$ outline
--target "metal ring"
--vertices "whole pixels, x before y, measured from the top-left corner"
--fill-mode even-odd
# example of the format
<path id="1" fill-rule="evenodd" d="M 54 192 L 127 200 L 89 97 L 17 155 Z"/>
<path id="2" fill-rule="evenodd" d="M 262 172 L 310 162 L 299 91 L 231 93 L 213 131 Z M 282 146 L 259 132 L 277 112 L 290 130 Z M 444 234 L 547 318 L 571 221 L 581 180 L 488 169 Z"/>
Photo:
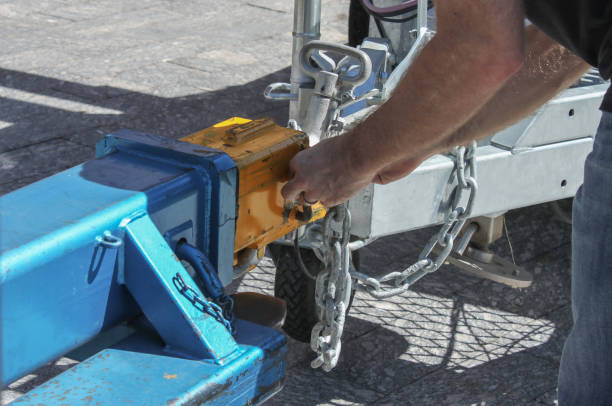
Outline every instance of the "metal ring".
<path id="1" fill-rule="evenodd" d="M 318 203 L 320 201 L 316 200 L 312 202 L 306 199 L 305 196 L 305 191 L 302 191 L 300 195 L 301 200 L 305 203 L 309 205 L 314 205 Z"/>
<path id="2" fill-rule="evenodd" d="M 335 43 L 325 41 L 315 40 L 307 43 L 301 48 L 299 58 L 301 67 L 305 74 L 315 78 L 321 70 L 312 66 L 309 61 L 313 52 L 318 51 L 324 51 L 331 52 L 352 57 L 358 60 L 361 68 L 358 76 L 354 77 L 345 77 L 343 76 L 339 79 L 344 83 L 354 86 L 358 86 L 362 84 L 369 78 L 372 71 L 372 64 L 369 56 L 363 51 L 359 49 Z"/>
<path id="3" fill-rule="evenodd" d="M 121 246 L 123 242 L 121 238 L 115 236 L 109 231 L 105 231 L 102 235 L 95 237 L 96 242 L 97 244 L 107 248 L 117 248 Z"/>
<path id="4" fill-rule="evenodd" d="M 298 99 L 298 95 L 294 93 L 291 93 L 291 84 L 287 83 L 276 82 L 268 85 L 264 91 L 264 98 L 269 100 L 280 101 L 292 101 Z"/>

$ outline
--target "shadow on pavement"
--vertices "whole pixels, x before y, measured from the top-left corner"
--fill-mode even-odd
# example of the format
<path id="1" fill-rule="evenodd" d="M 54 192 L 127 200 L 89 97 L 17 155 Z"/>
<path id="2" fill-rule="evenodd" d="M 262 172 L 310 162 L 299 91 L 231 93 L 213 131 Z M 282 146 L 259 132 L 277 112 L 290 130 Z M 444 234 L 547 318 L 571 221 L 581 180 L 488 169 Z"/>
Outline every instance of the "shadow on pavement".
<path id="1" fill-rule="evenodd" d="M 256 118 L 264 116 L 273 118 L 277 123 L 285 124 L 288 114 L 288 103 L 267 102 L 263 97 L 263 89 L 272 82 L 287 81 L 289 77 L 289 68 L 272 73 L 244 85 L 179 97 L 169 98 L 108 86 L 93 86 L 51 78 L 33 74 L 0 68 L 0 86 L 8 96 L 0 97 L 0 188 L 0 195 L 92 158 L 94 144 L 106 134 L 125 128 L 172 138 L 176 138 L 187 135 L 233 116 Z"/>
<path id="2" fill-rule="evenodd" d="M 563 344 L 571 326 L 569 299 L 570 274 L 569 269 L 569 247 L 571 227 L 558 223 L 547 204 L 512 211 L 507 216 L 508 229 L 512 239 L 517 262 L 534 273 L 534 285 L 525 289 L 513 289 L 488 281 L 464 275 L 456 268 L 448 266 L 418 282 L 411 290 L 400 296 L 381 301 L 359 293 L 347 318 L 340 362 L 333 372 L 311 371 L 308 363 L 314 356 L 305 345 L 293 343 L 290 352 L 297 358 L 288 373 L 286 390 L 269 404 L 335 404 L 337 399 L 358 404 L 425 405 L 528 405 L 553 404 L 558 364 Z M 362 254 L 362 272 L 373 274 L 401 270 L 413 261 L 433 230 L 428 229 L 388 237 L 366 248 Z M 510 254 L 507 240 L 503 238 L 492 246 L 494 251 L 508 258 Z"/>
<path id="3" fill-rule="evenodd" d="M 340 364 L 330 373 L 311 370 L 308 365 L 312 355 L 306 344 L 292 343 L 290 349 L 291 360 L 285 389 L 267 404 L 311 405 L 341 401 L 376 404 L 471 404 L 484 401 L 510 405 L 523 404 L 555 389 L 558 357 L 571 323 L 569 316 L 569 227 L 554 225 L 544 206 L 514 211 L 508 219 L 509 234 L 514 235 L 518 263 L 535 272 L 535 284 L 528 289 L 516 290 L 459 274 L 456 269 L 448 267 L 422 280 L 410 291 L 400 297 L 380 302 L 359 294 L 348 319 Z M 93 157 L 93 145 L 105 134 L 124 128 L 175 138 L 189 134 L 232 116 L 260 117 L 269 115 L 282 125 L 287 118 L 287 105 L 266 102 L 261 94 L 268 83 L 288 80 L 289 68 L 284 69 L 243 85 L 181 97 L 167 98 L 109 86 L 91 86 L 0 68 L 0 86 L 14 90 L 16 98 L 0 98 L 0 122 L 12 123 L 0 129 L 0 195 Z M 391 237 L 367 247 L 366 269 L 388 271 L 400 269 L 411 262 L 405 258 L 418 253 L 430 229 Z M 35 377 L 16 386 L 13 390 L 24 391 L 41 382 Z M 507 257 L 509 253 L 505 241 L 493 247 Z M 53 375 L 69 367 L 55 364 L 47 367 Z M 265 270 L 265 282 L 269 285 L 274 268 Z M 254 283 L 252 290 L 262 289 Z"/>

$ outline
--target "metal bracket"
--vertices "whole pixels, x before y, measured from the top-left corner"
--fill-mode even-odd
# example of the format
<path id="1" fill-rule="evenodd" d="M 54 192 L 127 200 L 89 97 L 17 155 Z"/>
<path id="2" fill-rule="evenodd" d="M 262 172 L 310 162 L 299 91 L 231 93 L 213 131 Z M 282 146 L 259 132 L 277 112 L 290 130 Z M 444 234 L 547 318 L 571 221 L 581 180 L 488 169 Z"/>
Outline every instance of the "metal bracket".
<path id="1" fill-rule="evenodd" d="M 472 247 L 468 247 L 463 255 L 454 252 L 447 258 L 447 262 L 458 267 L 462 270 L 476 276 L 504 284 L 513 288 L 525 288 L 530 286 L 533 281 L 533 275 L 521 267 L 490 252 L 477 249 Z"/>
<path id="2" fill-rule="evenodd" d="M 178 274 L 199 296 L 204 297 L 191 277 L 162 236 L 148 215 L 144 215 L 125 224 L 124 258 L 125 270 L 125 284 L 132 295 L 165 343 L 167 351 L 194 359 L 210 359 L 219 364 L 223 364 L 226 360 L 238 347 L 234 339 L 226 327 L 212 316 L 198 309 L 175 285 L 174 280 Z"/>
<path id="3" fill-rule="evenodd" d="M 521 267 L 493 253 L 488 250 L 489 245 L 498 239 L 503 235 L 504 216 L 503 214 L 492 216 L 481 216 L 468 220 L 461 233 L 461 237 L 455 245 L 451 254 L 446 261 L 471 274 L 516 288 L 521 288 L 530 286 L 533 280 L 532 275 Z"/>
<path id="4" fill-rule="evenodd" d="M 469 240 L 470 245 L 481 249 L 486 250 L 488 246 L 503 236 L 504 215 L 496 215 L 494 216 L 481 216 L 469 219 L 464 227 L 461 235 L 467 234 L 471 234 Z M 475 228 L 473 233 L 468 233 L 471 224 Z M 462 254 L 465 248 L 457 251 Z"/>

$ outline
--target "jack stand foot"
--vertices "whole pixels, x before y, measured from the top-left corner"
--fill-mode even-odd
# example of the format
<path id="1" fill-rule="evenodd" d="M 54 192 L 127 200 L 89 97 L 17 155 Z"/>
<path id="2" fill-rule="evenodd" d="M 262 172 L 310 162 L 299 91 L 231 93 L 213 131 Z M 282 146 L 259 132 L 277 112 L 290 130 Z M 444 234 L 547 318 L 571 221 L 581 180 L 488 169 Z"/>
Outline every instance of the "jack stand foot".
<path id="1" fill-rule="evenodd" d="M 533 275 L 520 267 L 488 251 L 481 250 L 473 247 L 468 247 L 463 255 L 454 252 L 447 258 L 447 262 L 474 276 L 484 278 L 515 288 L 522 288 L 529 287 L 533 281 Z"/>

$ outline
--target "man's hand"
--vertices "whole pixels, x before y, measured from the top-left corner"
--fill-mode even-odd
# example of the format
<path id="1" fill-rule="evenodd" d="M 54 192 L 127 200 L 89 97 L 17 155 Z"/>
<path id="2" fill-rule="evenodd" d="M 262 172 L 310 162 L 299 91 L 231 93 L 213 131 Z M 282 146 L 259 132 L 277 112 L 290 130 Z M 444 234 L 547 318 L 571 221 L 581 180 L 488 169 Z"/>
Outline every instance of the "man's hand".
<path id="1" fill-rule="evenodd" d="M 318 201 L 328 207 L 334 206 L 347 200 L 373 181 L 374 174 L 363 170 L 356 162 L 355 147 L 351 143 L 350 134 L 323 140 L 313 147 L 300 152 L 290 161 L 290 173 L 291 179 L 283 188 L 281 192 L 286 201 L 292 201 L 301 200 L 306 203 L 311 203 Z"/>
<path id="2" fill-rule="evenodd" d="M 420 156 L 411 157 L 398 161 L 387 166 L 382 169 L 374 176 L 373 183 L 384 185 L 400 179 L 406 176 L 418 167 L 421 163 L 433 154 L 423 152 Z"/>
<path id="3" fill-rule="evenodd" d="M 283 195 L 289 202 L 300 198 L 307 203 L 318 200 L 329 207 L 344 201 L 371 182 L 388 183 L 410 173 L 419 163 L 445 145 L 446 141 L 484 105 L 523 64 L 523 0 L 439 0 L 435 2 L 438 21 L 437 32 L 407 72 L 389 100 L 347 135 L 325 140 L 311 149 L 300 152 L 291 162 L 292 179 L 282 190 Z"/>

